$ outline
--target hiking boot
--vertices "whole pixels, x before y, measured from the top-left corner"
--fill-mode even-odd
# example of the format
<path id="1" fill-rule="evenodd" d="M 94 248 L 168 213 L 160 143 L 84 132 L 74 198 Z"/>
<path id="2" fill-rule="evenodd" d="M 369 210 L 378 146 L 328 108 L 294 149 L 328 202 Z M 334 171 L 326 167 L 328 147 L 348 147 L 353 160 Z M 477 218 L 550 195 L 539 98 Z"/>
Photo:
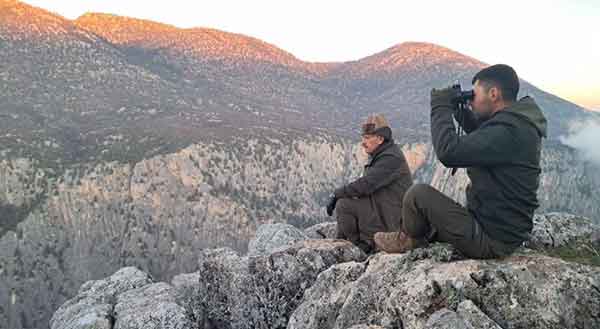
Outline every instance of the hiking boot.
<path id="1" fill-rule="evenodd" d="M 424 247 L 428 245 L 427 241 L 420 239 L 415 239 L 410 237 L 403 232 L 377 232 L 374 236 L 374 242 L 377 250 L 384 251 L 388 253 L 403 253 L 408 251 L 420 247 Z"/>

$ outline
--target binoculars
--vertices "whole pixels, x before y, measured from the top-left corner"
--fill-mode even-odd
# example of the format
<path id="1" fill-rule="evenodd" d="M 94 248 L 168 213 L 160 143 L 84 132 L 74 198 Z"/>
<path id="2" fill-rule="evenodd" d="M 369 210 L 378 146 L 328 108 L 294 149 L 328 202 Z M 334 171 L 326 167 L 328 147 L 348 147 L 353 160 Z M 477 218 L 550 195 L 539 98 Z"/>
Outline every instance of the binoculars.
<path id="1" fill-rule="evenodd" d="M 454 94 L 453 100 L 458 104 L 466 105 L 468 101 L 472 101 L 474 97 L 474 91 L 472 90 L 467 90 L 463 91 L 460 84 L 456 84 L 451 87 L 455 92 L 455 96 Z"/>

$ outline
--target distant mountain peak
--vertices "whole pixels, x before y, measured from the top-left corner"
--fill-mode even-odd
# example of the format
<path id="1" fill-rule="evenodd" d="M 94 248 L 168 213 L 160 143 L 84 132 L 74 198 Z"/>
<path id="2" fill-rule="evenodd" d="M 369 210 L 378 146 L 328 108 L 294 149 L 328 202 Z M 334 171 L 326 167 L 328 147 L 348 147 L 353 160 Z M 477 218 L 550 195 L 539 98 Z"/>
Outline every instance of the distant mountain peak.
<path id="1" fill-rule="evenodd" d="M 475 65 L 481 65 L 481 62 L 473 58 L 450 49 L 436 44 L 423 42 L 403 42 L 372 56 L 366 58 L 363 60 L 387 58 L 393 62 L 386 61 L 385 65 L 392 64 L 391 67 L 393 67 L 400 62 L 404 64 L 411 61 L 424 61 L 424 60 L 432 62 L 443 61 L 458 61 Z"/>
<path id="2" fill-rule="evenodd" d="M 431 43 L 423 42 L 404 42 L 393 46 L 380 52 L 353 62 L 349 62 L 345 70 L 346 74 L 365 77 L 375 74 L 395 74 L 399 72 L 405 72 L 408 70 L 417 70 L 440 65 L 448 65 L 455 66 L 467 69 L 472 68 L 478 68 L 484 66 L 485 64 L 473 58 L 442 46 Z"/>

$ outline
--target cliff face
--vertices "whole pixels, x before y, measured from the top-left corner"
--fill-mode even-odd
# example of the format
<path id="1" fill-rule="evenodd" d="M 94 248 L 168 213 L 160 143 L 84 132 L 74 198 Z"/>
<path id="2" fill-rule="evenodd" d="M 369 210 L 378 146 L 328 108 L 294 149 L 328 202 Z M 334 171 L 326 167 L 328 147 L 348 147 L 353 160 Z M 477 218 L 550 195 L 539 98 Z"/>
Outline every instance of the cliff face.
<path id="1" fill-rule="evenodd" d="M 179 273 L 195 271 L 197 254 L 205 248 L 228 247 L 243 253 L 259 224 L 285 222 L 304 227 L 326 219 L 322 206 L 328 193 L 335 187 L 359 175 L 365 156 L 356 145 L 323 138 L 312 140 L 264 139 L 238 140 L 227 145 L 219 143 L 195 144 L 176 153 L 158 156 L 134 164 L 108 163 L 68 170 L 60 176 L 36 167 L 35 162 L 25 160 L 3 161 L 0 168 L 3 190 L 0 196 L 4 216 L 16 219 L 8 225 L 2 225 L 0 287 L 4 299 L 0 305 L 0 314 L 9 328 L 41 327 L 58 305 L 74 294 L 81 283 L 106 276 L 123 266 L 137 266 L 158 279 L 167 280 Z M 592 173 L 587 165 L 577 160 L 577 154 L 565 147 L 549 146 L 544 149 L 543 172 L 540 190 L 541 211 L 568 210 L 586 215 L 598 214 L 599 203 L 594 188 L 584 184 Z M 469 182 L 461 169 L 455 177 L 449 178 L 449 171 L 436 162 L 428 144 L 413 144 L 402 147 L 418 181 L 430 183 L 459 200 L 464 200 L 464 187 Z"/>
<path id="2" fill-rule="evenodd" d="M 80 283 L 105 276 L 126 265 L 136 265 L 158 278 L 168 279 L 176 274 L 196 270 L 196 255 L 204 248 L 225 246 L 244 251 L 258 224 L 286 221 L 300 225 L 308 225 L 323 220 L 320 204 L 330 190 L 338 183 L 357 173 L 356 146 L 317 139 L 313 141 L 297 140 L 289 143 L 279 140 L 264 141 L 241 140 L 228 146 L 220 144 L 196 144 L 173 154 L 155 157 L 135 164 L 106 163 L 92 167 L 69 170 L 57 178 L 50 178 L 33 163 L 23 160 L 2 162 L 0 177 L 5 184 L 1 199 L 4 209 L 11 209 L 20 216 L 11 226 L 4 226 L 0 242 L 0 288 L 2 299 L 0 306 L 0 328 L 43 327 L 52 311 L 68 297 L 73 295 Z"/>

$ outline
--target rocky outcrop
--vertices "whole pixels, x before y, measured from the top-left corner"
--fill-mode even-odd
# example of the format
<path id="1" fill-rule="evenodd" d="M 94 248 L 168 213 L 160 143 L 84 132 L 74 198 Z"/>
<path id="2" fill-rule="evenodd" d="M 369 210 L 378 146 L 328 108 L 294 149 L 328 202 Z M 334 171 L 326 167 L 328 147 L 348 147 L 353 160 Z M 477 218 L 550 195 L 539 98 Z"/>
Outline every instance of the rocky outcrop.
<path id="1" fill-rule="evenodd" d="M 466 328 L 597 328 L 600 324 L 600 268 L 578 264 L 547 256 L 531 249 L 523 249 L 508 258 L 496 260 L 468 260 L 448 244 L 435 244 L 403 254 L 378 253 L 367 258 L 358 248 L 345 241 L 328 239 L 292 241 L 299 233 L 283 225 L 269 225 L 258 230 L 265 236 L 279 236 L 276 243 L 258 235 L 253 243 L 262 254 L 243 256 L 228 248 L 205 250 L 199 257 L 199 272 L 176 276 L 171 284 L 155 283 L 146 275 L 132 268 L 123 269 L 107 279 L 84 284 L 77 296 L 63 305 L 51 320 L 52 329 L 84 329 L 90 323 L 97 323 L 97 328 L 145 328 L 150 324 L 156 328 L 289 328 L 353 328 L 358 329 L 407 328 Z M 600 232 L 599 227 L 584 219 L 574 228 L 564 227 L 561 233 L 571 238 L 569 245 L 595 242 L 589 238 Z M 536 226 L 579 220 L 569 215 L 554 213 L 536 217 Z M 541 230 L 534 230 L 532 241 L 542 239 Z M 544 245 L 542 250 L 554 247 Z"/>
<path id="2" fill-rule="evenodd" d="M 425 329 L 472 329 L 476 328 L 487 329 L 502 329 L 501 327 L 488 317 L 470 300 L 465 300 L 458 305 L 456 311 L 453 311 L 447 308 L 440 309 L 430 316 L 425 325 Z"/>
<path id="3" fill-rule="evenodd" d="M 332 240 L 305 240 L 287 248 L 265 256 L 251 257 L 240 257 L 229 251 L 209 252 L 200 262 L 200 287 L 195 305 L 204 315 L 202 325 L 220 328 L 281 328 L 286 326 L 289 316 L 300 302 L 304 290 L 311 286 L 320 272 L 335 264 L 351 261 L 362 261 L 366 257 L 362 251 L 346 241 Z"/>
<path id="4" fill-rule="evenodd" d="M 295 242 L 308 239 L 308 237 L 305 233 L 293 226 L 288 224 L 267 224 L 259 227 L 254 238 L 249 242 L 248 251 L 248 256 L 250 257 L 262 255 L 268 255 L 282 248 L 284 248 L 295 243 Z"/>
<path id="5" fill-rule="evenodd" d="M 527 242 L 527 246 L 538 249 L 547 248 L 555 248 L 572 246 L 577 247 L 587 246 L 588 247 L 596 247 L 600 246 L 600 231 L 597 224 L 593 223 L 590 219 L 584 217 L 561 213 L 550 213 L 534 216 L 534 224 L 530 240 Z"/>
<path id="6" fill-rule="evenodd" d="M 63 305 L 54 315 L 50 321 L 50 329 L 75 329 L 84 328 L 107 329 L 158 328 L 171 329 L 189 329 L 192 325 L 185 309 L 176 302 L 175 288 L 165 283 L 153 283 L 152 279 L 145 273 L 129 266 L 120 270 L 107 279 L 89 282 L 82 287 L 76 297 Z"/>
<path id="7" fill-rule="evenodd" d="M 309 237 L 313 239 L 321 239 L 326 238 L 331 239 L 335 239 L 337 235 L 337 222 L 323 222 L 325 223 L 320 223 L 309 227 L 304 230 L 305 234 Z"/>
<path id="8" fill-rule="evenodd" d="M 81 286 L 76 297 L 63 304 L 56 312 L 50 321 L 50 328 L 78 328 L 95 327 L 108 329 L 113 327 L 115 321 L 114 316 L 114 308 L 118 297 L 123 293 L 153 283 L 149 275 L 135 268 L 129 267 L 120 270 L 105 280 L 90 281 Z"/>
<path id="9" fill-rule="evenodd" d="M 462 327 L 470 328 L 466 324 L 485 323 L 490 327 L 499 326 L 503 328 L 593 328 L 600 325 L 600 320 L 597 316 L 600 311 L 600 269 L 566 262 L 559 259 L 538 255 L 515 255 L 501 261 L 486 261 L 464 260 L 448 262 L 435 258 L 435 246 L 430 252 L 417 256 L 411 253 L 400 255 L 379 254 L 370 259 L 362 273 L 356 273 L 357 269 L 344 264 L 335 266 L 322 273 L 313 286 L 306 293 L 303 301 L 291 317 L 288 328 L 345 328 L 358 324 L 377 324 L 391 328 L 449 328 L 448 323 L 463 323 Z M 483 324 L 472 328 L 483 328 Z"/>
<path id="10" fill-rule="evenodd" d="M 200 257 L 200 272 L 176 276 L 171 283 L 156 283 L 146 274 L 134 268 L 124 268 L 106 279 L 87 283 L 80 290 L 77 296 L 67 302 L 55 313 L 50 322 L 51 329 L 118 328 L 252 328 L 268 328 L 285 327 L 288 318 L 302 298 L 302 294 L 316 279 L 318 274 L 332 265 L 352 261 L 363 261 L 366 257 L 362 251 L 346 241 L 330 240 L 304 240 L 287 247 L 284 240 L 278 251 L 270 254 L 252 257 L 242 256 L 227 248 L 205 250 Z M 290 231 L 283 227 L 280 236 L 287 235 Z"/>

